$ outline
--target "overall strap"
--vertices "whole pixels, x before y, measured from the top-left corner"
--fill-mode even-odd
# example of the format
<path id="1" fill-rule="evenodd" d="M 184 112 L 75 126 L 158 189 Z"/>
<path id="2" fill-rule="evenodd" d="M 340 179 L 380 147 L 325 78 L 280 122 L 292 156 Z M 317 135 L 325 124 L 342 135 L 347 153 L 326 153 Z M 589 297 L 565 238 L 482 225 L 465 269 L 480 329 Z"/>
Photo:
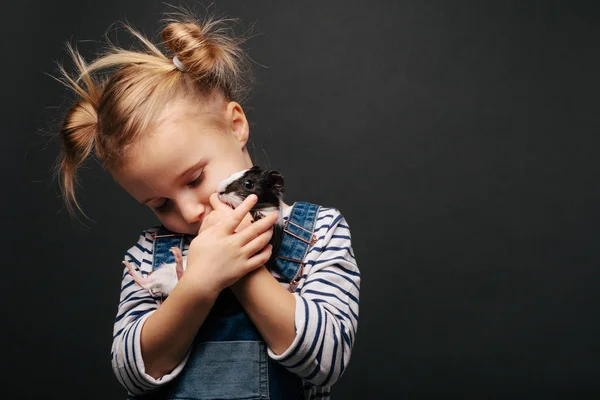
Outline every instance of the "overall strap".
<path id="1" fill-rule="evenodd" d="M 314 231 L 316 220 L 320 209 L 319 205 L 306 202 L 295 202 L 288 219 L 284 222 L 282 236 L 275 262 L 275 267 L 278 273 L 290 282 L 290 292 L 294 291 L 303 274 L 304 264 L 304 259 L 308 252 L 309 247 L 318 241 Z"/>
<path id="2" fill-rule="evenodd" d="M 183 252 L 183 242 L 185 234 L 182 234 L 171 232 L 161 225 L 158 230 L 151 235 L 154 239 L 153 248 L 153 260 L 152 271 L 164 263 L 175 263 L 175 258 L 170 249 L 173 247 L 178 247 Z"/>

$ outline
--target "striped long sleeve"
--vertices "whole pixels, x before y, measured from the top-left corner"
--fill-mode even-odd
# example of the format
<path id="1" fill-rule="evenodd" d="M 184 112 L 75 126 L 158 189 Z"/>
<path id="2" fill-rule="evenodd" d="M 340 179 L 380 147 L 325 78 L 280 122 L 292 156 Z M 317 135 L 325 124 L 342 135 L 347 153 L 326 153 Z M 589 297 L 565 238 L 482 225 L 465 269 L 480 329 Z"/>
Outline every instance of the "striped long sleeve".
<path id="1" fill-rule="evenodd" d="M 284 353 L 277 355 L 269 349 L 269 356 L 304 379 L 310 398 L 329 398 L 329 389 L 342 375 L 349 362 L 357 330 L 359 307 L 360 273 L 352 249 L 350 227 L 338 209 L 322 207 L 318 216 L 315 232 L 318 238 L 317 242 L 310 248 L 305 260 L 304 273 L 294 294 L 296 301 L 295 316 L 296 336 L 293 342 Z"/>
<path id="2" fill-rule="evenodd" d="M 123 271 L 120 296 L 117 313 L 114 323 L 113 338 L 111 353 L 111 361 L 113 372 L 120 383 L 127 390 L 129 395 L 138 395 L 150 392 L 173 380 L 183 368 L 189 356 L 189 353 L 172 372 L 157 379 L 146 374 L 140 346 L 141 330 L 146 319 L 157 309 L 159 305 L 150 292 L 135 283 L 124 266 Z M 152 270 L 152 246 L 151 229 L 142 232 L 137 243 L 127 251 L 124 260 L 136 265 L 144 277 Z M 184 248 L 184 256 L 188 249 Z"/>

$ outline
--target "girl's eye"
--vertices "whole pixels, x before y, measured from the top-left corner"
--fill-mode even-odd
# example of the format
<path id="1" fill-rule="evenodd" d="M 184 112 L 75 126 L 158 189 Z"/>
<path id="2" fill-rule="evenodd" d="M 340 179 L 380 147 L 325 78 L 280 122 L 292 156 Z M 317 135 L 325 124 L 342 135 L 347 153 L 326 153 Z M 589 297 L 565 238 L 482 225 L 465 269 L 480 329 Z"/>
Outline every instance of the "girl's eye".
<path id="1" fill-rule="evenodd" d="M 196 179 L 189 183 L 189 184 L 191 187 L 195 187 L 199 185 L 201 183 L 203 175 L 203 173 L 201 173 Z"/>
<path id="2" fill-rule="evenodd" d="M 151 208 L 158 213 L 164 213 L 166 210 L 167 212 L 167 203 L 165 200 L 165 202 L 160 205 L 161 206 L 155 207 L 149 207 Z"/>
<path id="3" fill-rule="evenodd" d="M 169 206 L 169 201 L 167 200 L 165 200 L 161 205 L 157 207 L 153 207 L 155 211 L 159 213 L 163 213 L 167 211 Z"/>
<path id="4" fill-rule="evenodd" d="M 170 204 L 169 205 L 169 201 L 167 198 L 161 205 L 156 207 L 152 207 L 155 211 L 159 213 L 163 213 L 167 212 Z M 189 186 L 194 187 L 198 186 L 202 181 L 203 175 L 203 171 L 198 177 L 188 184 Z"/>
<path id="5" fill-rule="evenodd" d="M 254 186 L 252 181 L 250 180 L 246 180 L 244 183 L 244 187 L 247 189 L 252 189 L 253 187 Z"/>

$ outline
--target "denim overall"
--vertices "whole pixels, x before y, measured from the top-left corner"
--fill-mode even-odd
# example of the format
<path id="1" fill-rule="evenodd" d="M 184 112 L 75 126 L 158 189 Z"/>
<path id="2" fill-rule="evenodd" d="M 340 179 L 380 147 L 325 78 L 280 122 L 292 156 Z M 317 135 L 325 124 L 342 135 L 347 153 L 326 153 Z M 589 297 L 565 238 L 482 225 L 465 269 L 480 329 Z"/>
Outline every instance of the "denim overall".
<path id="1" fill-rule="evenodd" d="M 201 400 L 256 400 L 260 399 L 275 400 L 297 400 L 304 399 L 304 391 L 302 379 L 290 372 L 278 363 L 268 357 L 266 344 L 234 295 L 228 288 L 221 292 L 194 340 L 189 358 L 185 366 L 177 377 L 158 391 L 151 394 L 128 398 L 137 399 Z M 289 285 L 290 292 L 294 291 L 303 273 L 303 261 L 310 246 L 316 242 L 315 225 L 320 206 L 305 202 L 295 202 L 289 217 L 284 223 L 277 255 L 267 266 L 274 268 Z M 163 263 L 174 263 L 174 256 L 169 250 L 173 245 L 183 249 L 184 235 L 171 232 L 161 226 L 155 235 L 153 270 Z"/>

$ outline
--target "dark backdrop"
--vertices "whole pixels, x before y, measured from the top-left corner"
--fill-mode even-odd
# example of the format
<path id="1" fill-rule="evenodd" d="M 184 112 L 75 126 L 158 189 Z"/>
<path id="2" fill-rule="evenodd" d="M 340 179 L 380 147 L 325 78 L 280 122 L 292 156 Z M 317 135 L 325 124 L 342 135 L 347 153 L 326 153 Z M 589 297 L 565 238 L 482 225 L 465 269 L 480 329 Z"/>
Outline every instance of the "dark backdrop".
<path id="1" fill-rule="evenodd" d="M 339 208 L 350 224 L 362 282 L 359 332 L 349 369 L 333 389 L 333 399 L 414 398 L 571 398 L 600 396 L 599 253 L 597 243 L 600 227 L 598 171 L 599 3 L 594 1 L 218 1 L 212 9 L 242 19 L 242 31 L 254 24 L 254 36 L 245 46 L 256 63 L 257 87 L 244 107 L 251 122 L 254 161 L 280 170 L 286 176 L 287 201 L 305 200 Z M 72 222 L 64 210 L 50 172 L 59 144 L 48 139 L 69 103 L 64 88 L 44 73 L 55 74 L 55 59 L 69 65 L 63 44 L 69 39 L 88 57 L 113 21 L 125 20 L 152 36 L 166 5 L 157 1 L 12 1 L 3 5 L 2 42 L 2 134 L 0 179 L 5 185 L 1 198 L 2 244 L 2 398 L 123 399 L 125 394 L 110 371 L 110 348 L 124 253 L 136 240 L 140 231 L 156 223 L 151 213 L 126 195 L 94 161 L 83 170 L 79 196 L 92 222 Z M 120 44 L 128 44 L 129 36 L 118 34 Z"/>

